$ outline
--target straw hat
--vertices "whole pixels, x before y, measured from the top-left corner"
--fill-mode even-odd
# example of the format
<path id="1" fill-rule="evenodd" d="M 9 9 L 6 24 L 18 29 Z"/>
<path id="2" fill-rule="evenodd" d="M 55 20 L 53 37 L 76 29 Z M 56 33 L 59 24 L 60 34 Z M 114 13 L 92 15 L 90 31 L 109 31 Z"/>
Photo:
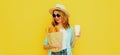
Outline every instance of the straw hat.
<path id="1" fill-rule="evenodd" d="M 69 17 L 69 14 L 66 10 L 65 6 L 61 4 L 55 4 L 57 5 L 53 8 L 49 9 L 50 14 L 53 14 L 54 9 L 55 10 L 59 10 L 63 12 Z"/>

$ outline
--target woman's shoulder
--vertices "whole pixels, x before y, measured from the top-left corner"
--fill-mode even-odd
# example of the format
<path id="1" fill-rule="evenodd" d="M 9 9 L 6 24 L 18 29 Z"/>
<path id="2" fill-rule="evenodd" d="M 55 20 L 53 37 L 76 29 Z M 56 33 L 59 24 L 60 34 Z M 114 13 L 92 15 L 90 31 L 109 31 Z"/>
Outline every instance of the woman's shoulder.
<path id="1" fill-rule="evenodd" d="M 73 31 L 73 27 L 70 26 L 70 28 L 69 26 L 67 30 L 69 31 Z"/>

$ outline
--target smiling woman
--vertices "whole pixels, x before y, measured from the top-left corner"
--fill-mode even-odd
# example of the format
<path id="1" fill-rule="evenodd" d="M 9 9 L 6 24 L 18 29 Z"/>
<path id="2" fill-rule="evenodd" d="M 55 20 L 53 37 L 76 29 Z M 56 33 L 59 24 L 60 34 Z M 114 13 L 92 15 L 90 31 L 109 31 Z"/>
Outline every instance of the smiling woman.
<path id="1" fill-rule="evenodd" d="M 50 42 L 48 40 L 49 36 L 47 34 L 46 38 L 47 37 L 45 41 L 44 42 L 44 48 L 49 50 L 49 52 L 48 51 L 48 55 L 72 55 L 71 48 L 74 47 L 76 40 L 76 38 L 73 39 L 73 33 L 74 35 L 73 30 L 70 26 L 69 23 L 69 16 L 67 12 L 66 10 L 65 12 L 65 7 L 63 5 L 59 4 L 58 3 L 54 9 L 50 9 L 50 12 L 53 17 L 52 27 L 55 28 L 57 25 L 60 30 L 60 31 L 57 32 L 62 32 L 62 39 L 61 43 L 62 41 L 62 46 L 60 47 L 61 46 L 57 46 L 60 44 L 54 45 L 50 45 Z M 54 49 L 52 48 L 61 48 L 62 50 L 57 52 L 55 51 L 56 52 L 50 51 L 50 49 Z M 57 35 L 53 38 L 58 37 L 58 35 Z"/>

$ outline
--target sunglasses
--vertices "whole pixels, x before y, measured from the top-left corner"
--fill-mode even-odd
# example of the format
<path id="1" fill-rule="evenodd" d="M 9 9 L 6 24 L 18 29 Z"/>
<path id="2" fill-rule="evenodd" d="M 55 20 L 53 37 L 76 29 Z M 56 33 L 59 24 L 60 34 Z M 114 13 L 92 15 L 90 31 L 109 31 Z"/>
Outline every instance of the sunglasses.
<path id="1" fill-rule="evenodd" d="M 54 14 L 51 16 L 56 17 L 56 16 L 59 17 L 62 15 L 58 14 Z"/>

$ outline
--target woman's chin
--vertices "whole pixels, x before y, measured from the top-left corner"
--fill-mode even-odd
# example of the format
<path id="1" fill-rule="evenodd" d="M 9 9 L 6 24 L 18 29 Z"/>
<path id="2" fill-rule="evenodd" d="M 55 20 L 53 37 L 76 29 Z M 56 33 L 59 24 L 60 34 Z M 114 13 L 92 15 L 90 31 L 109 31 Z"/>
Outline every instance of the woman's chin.
<path id="1" fill-rule="evenodd" d="M 55 21 L 58 23 L 60 23 L 60 21 Z"/>

